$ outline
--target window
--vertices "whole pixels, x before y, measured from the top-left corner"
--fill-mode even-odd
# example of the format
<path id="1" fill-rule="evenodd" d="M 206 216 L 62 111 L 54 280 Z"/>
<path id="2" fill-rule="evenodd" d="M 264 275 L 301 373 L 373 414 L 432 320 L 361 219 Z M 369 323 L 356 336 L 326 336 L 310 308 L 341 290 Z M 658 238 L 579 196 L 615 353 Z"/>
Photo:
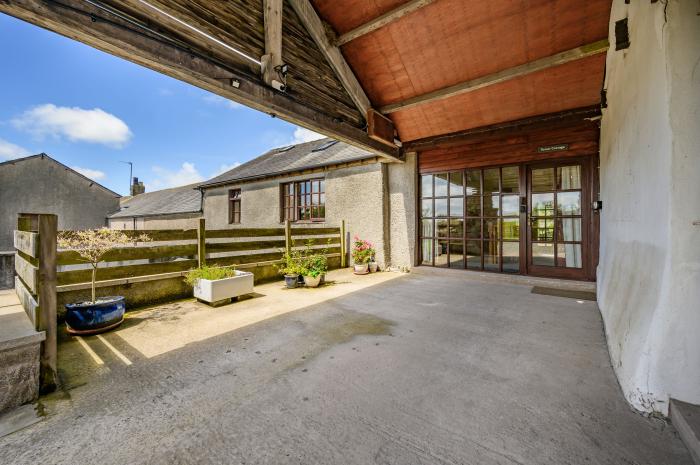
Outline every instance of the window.
<path id="1" fill-rule="evenodd" d="M 325 182 L 322 178 L 309 180 L 286 183 L 281 185 L 281 199 L 282 221 L 325 221 Z"/>
<path id="2" fill-rule="evenodd" d="M 229 224 L 239 224 L 241 221 L 241 189 L 230 189 L 229 192 Z"/>

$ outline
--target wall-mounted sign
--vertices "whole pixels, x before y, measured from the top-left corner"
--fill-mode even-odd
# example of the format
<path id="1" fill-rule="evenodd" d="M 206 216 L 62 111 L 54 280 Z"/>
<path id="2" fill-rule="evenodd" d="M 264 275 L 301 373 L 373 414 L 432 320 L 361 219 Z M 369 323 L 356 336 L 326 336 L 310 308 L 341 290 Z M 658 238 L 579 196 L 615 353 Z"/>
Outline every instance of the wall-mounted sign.
<path id="1" fill-rule="evenodd" d="M 565 151 L 569 149 L 569 145 L 567 144 L 556 144 L 554 145 L 542 146 L 538 147 L 537 151 L 540 153 L 545 153 L 561 151 Z"/>

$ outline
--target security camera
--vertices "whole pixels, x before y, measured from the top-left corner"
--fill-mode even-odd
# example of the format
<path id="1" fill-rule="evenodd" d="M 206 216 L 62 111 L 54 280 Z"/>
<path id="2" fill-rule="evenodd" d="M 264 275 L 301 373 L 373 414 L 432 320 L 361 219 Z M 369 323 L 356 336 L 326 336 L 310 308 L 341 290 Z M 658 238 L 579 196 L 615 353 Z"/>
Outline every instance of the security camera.
<path id="1" fill-rule="evenodd" d="M 286 87 L 283 83 L 276 80 L 272 80 L 271 84 L 273 88 L 281 92 L 285 92 L 286 91 Z"/>

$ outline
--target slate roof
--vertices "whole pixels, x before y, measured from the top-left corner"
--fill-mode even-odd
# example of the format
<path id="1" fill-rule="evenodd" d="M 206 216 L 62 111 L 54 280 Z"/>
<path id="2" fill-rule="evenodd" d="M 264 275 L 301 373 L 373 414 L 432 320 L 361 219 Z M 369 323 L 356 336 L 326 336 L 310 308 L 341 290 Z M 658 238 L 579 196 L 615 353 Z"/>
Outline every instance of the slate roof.
<path id="1" fill-rule="evenodd" d="M 275 148 L 258 157 L 209 180 L 198 186 L 203 188 L 262 178 L 269 176 L 288 173 L 366 159 L 376 157 L 371 153 L 357 148 L 346 143 L 327 138 L 286 147 Z M 324 144 L 330 145 L 323 149 Z"/>
<path id="2" fill-rule="evenodd" d="M 172 214 L 195 213 L 201 212 L 201 193 L 197 188 L 198 184 L 190 184 L 190 185 L 139 194 L 133 197 L 124 197 L 120 203 L 120 210 L 108 217 L 111 218 L 127 218 L 134 217 L 155 216 Z"/>

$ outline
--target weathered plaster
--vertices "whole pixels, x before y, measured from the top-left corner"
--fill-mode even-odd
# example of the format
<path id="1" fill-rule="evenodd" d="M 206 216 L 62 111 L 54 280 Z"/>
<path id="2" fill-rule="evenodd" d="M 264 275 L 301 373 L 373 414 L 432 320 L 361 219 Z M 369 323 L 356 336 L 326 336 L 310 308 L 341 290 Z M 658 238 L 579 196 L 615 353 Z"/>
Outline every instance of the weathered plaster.
<path id="1" fill-rule="evenodd" d="M 202 214 L 200 213 L 191 213 L 187 214 L 177 214 L 154 216 L 148 217 L 112 218 L 108 220 L 110 229 L 135 230 L 174 229 L 196 229 L 198 226 L 198 221 Z"/>
<path id="2" fill-rule="evenodd" d="M 407 153 L 405 163 L 401 164 L 395 163 L 387 165 L 388 169 L 389 222 L 390 240 L 390 263 L 394 266 L 411 268 L 415 263 L 416 227 L 416 186 L 417 158 L 415 153 Z"/>

